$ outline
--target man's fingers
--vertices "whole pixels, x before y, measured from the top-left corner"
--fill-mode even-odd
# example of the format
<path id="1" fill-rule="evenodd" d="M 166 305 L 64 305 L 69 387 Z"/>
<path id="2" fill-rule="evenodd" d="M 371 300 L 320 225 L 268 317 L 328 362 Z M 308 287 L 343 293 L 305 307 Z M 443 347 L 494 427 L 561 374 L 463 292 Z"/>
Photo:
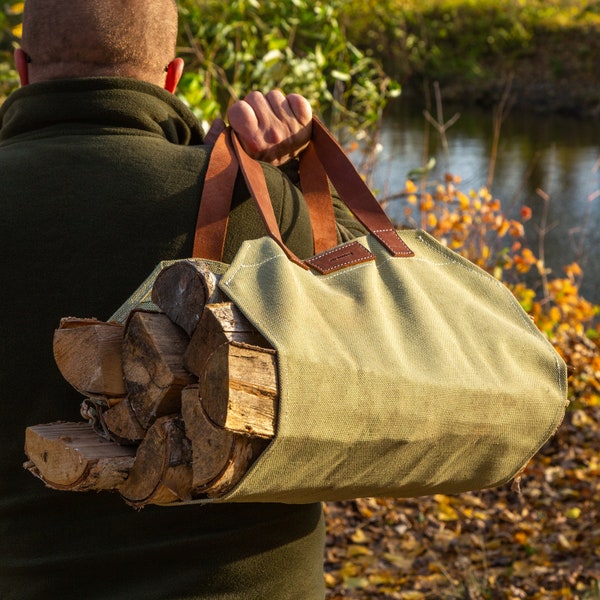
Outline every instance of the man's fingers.
<path id="1" fill-rule="evenodd" d="M 244 149 L 254 158 L 261 158 L 255 154 L 262 152 L 262 146 L 260 125 L 258 115 L 249 103 L 243 100 L 235 103 L 229 110 L 227 116 L 231 126 L 237 134 Z"/>
<path id="2" fill-rule="evenodd" d="M 274 90 L 264 94 L 256 91 L 249 94 L 243 100 L 253 109 L 257 119 L 258 127 L 261 130 L 263 139 L 269 146 L 277 144 L 284 143 L 296 133 L 299 127 L 295 114 L 287 100 L 286 96 L 279 90 Z"/>
<path id="3" fill-rule="evenodd" d="M 287 101 L 295 117 L 301 124 L 305 126 L 310 124 L 312 120 L 312 109 L 307 99 L 299 94 L 289 94 L 287 97 Z"/>
<path id="4" fill-rule="evenodd" d="M 243 106 L 246 110 L 250 109 L 253 111 L 257 127 L 262 130 L 270 125 L 271 107 L 264 94 L 257 91 L 252 91 L 243 100 L 236 104 Z"/>
<path id="5" fill-rule="evenodd" d="M 227 114 L 228 119 L 231 126 L 240 133 L 259 129 L 260 125 L 257 114 L 250 104 L 244 100 L 241 100 L 232 105 Z"/>
<path id="6" fill-rule="evenodd" d="M 280 90 L 274 90 L 265 94 L 256 91 L 250 93 L 241 101 L 236 102 L 228 112 L 229 123 L 236 132 L 246 152 L 254 158 L 278 165 L 298 155 L 308 144 L 311 134 L 312 110 L 307 100 L 299 94 L 284 95 Z"/>
<path id="7" fill-rule="evenodd" d="M 293 130 L 295 124 L 294 122 L 296 118 L 294 112 L 291 107 L 286 96 L 280 90 L 274 90 L 266 93 L 266 99 L 274 115 L 277 117 L 288 126 L 290 130 Z"/>

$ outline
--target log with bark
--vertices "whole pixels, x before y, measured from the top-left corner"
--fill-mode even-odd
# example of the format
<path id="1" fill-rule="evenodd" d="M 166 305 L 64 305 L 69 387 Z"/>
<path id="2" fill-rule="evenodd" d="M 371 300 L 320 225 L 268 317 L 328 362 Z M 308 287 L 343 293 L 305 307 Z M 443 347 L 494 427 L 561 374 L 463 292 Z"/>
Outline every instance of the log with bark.
<path id="1" fill-rule="evenodd" d="M 231 301 L 207 305 L 192 337 L 184 355 L 184 364 L 189 371 L 199 377 L 204 370 L 206 361 L 214 350 L 224 344 L 235 341 L 265 348 L 271 347 L 267 340 L 263 337 L 236 306 Z"/>
<path id="2" fill-rule="evenodd" d="M 108 437 L 112 440 L 118 443 L 128 445 L 137 445 L 145 438 L 146 431 L 139 422 L 132 408 L 128 398 L 124 398 L 110 407 L 100 411 L 98 417 L 100 424 Z"/>
<path id="3" fill-rule="evenodd" d="M 167 504 L 190 500 L 192 487 L 192 460 L 190 443 L 186 436 L 183 421 L 180 416 L 165 416 L 156 420 L 147 433 L 137 450 L 135 460 L 128 477 L 119 488 L 119 492 L 128 504 L 140 508 L 148 504 Z"/>
<path id="4" fill-rule="evenodd" d="M 198 392 L 198 386 L 189 386 L 182 391 L 182 413 L 187 436 L 190 440 L 192 449 L 192 492 L 194 497 L 218 497 L 231 490 L 241 479 L 268 444 L 268 441 L 231 432 L 214 424 L 205 413 Z"/>
<path id="5" fill-rule="evenodd" d="M 54 337 L 54 351 L 59 368 L 69 383 L 85 395 L 82 413 L 91 423 L 57 423 L 27 428 L 26 438 L 27 468 L 52 488 L 67 490 L 117 490 L 129 505 L 138 507 L 222 496 L 237 484 L 274 436 L 277 413 L 278 393 L 276 352 L 232 302 L 209 303 L 222 297 L 216 286 L 218 278 L 193 261 L 180 261 L 159 276 L 152 298 L 165 312 L 134 309 L 124 325 L 89 319 L 63 319 Z"/>
<path id="6" fill-rule="evenodd" d="M 230 431 L 255 436 L 270 438 L 274 437 L 278 399 L 276 364 L 276 354 L 274 350 L 232 341 L 215 348 L 209 356 L 199 379 L 199 395 L 204 409 L 209 418 L 217 425 Z"/>
<path id="7" fill-rule="evenodd" d="M 74 491 L 105 490 L 116 490 L 126 479 L 135 459 L 135 450 L 106 440 L 98 435 L 89 423 L 71 423 L 57 422 L 49 424 L 33 426 L 26 429 L 25 444 L 25 452 L 30 460 L 24 465 L 30 472 L 41 479 L 49 487 L 56 489 Z"/>
<path id="8" fill-rule="evenodd" d="M 231 431 L 270 438 L 274 436 L 278 393 L 276 354 L 267 341 L 232 302 L 206 305 L 201 319 L 191 339 L 184 356 L 184 363 L 187 369 L 198 377 L 202 401 L 205 412 L 214 423 Z"/>

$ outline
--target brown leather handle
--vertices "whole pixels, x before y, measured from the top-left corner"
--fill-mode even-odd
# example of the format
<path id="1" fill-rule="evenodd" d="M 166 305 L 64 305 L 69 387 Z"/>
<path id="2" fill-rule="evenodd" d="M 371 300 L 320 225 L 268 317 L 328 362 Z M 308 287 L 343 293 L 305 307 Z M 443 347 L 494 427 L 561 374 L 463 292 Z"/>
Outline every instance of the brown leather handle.
<path id="1" fill-rule="evenodd" d="M 300 186 L 307 205 L 313 233 L 314 245 L 314 253 L 318 254 L 337 245 L 337 231 L 333 205 L 330 186 L 326 171 L 319 159 L 312 142 L 302 153 L 299 163 Z"/>
<path id="2" fill-rule="evenodd" d="M 342 200 L 355 216 L 387 249 L 394 256 L 413 256 L 412 252 L 400 238 L 389 218 L 337 141 L 319 120 L 314 117 L 312 131 L 312 142 L 319 158 L 339 195 Z"/>
<path id="3" fill-rule="evenodd" d="M 247 155 L 234 132 L 231 132 L 231 138 L 233 143 L 233 147 L 249 191 L 257 207 L 269 236 L 276 241 L 286 254 L 290 260 L 308 270 L 308 268 L 285 244 L 282 238 L 269 195 L 265 177 L 260 163 Z"/>
<path id="4" fill-rule="evenodd" d="M 231 142 L 231 136 L 223 132 L 218 137 L 213 147 L 204 183 L 196 225 L 192 257 L 218 261 L 222 260 L 227 227 L 229 215 L 235 182 L 239 167 Z"/>
<path id="5" fill-rule="evenodd" d="M 342 200 L 355 216 L 388 250 L 394 256 L 413 256 L 412 252 L 400 238 L 390 220 L 341 147 L 320 121 L 314 118 L 312 125 L 312 138 L 310 147 L 304 153 L 308 167 L 304 169 L 316 174 L 312 184 L 305 176 L 302 185 L 308 188 L 309 211 L 315 235 L 315 247 L 322 251 L 336 245 L 336 240 L 332 244 L 331 228 L 333 209 L 330 196 L 325 200 L 324 181 L 328 190 L 327 175 L 331 180 Z M 194 255 L 221 261 L 224 236 L 223 224 L 227 224 L 224 214 L 229 212 L 231 194 L 225 198 L 221 195 L 228 192 L 224 183 L 225 176 L 235 180 L 235 175 L 231 176 L 234 163 L 238 163 L 269 235 L 277 242 L 292 261 L 304 268 L 308 268 L 283 242 L 269 196 L 263 171 L 259 163 L 247 155 L 232 130 L 228 128 L 219 138 L 213 150 L 211 161 L 216 163 L 213 169 L 210 164 L 207 177 L 216 176 L 220 183 L 206 182 L 202 197 L 195 238 Z M 202 238 L 206 235 L 222 235 L 221 239 L 204 242 Z M 208 203 L 211 207 L 203 209 L 202 203 Z M 220 155 L 230 153 L 228 157 Z"/>
<path id="6" fill-rule="evenodd" d="M 193 250 L 193 257 L 200 257 L 218 261 L 222 260 L 228 219 L 235 180 L 239 167 L 239 160 L 234 150 L 231 132 L 226 130 L 220 134 L 213 148 L 205 180 L 196 226 Z M 301 159 L 299 173 L 304 197 L 306 202 L 313 231 L 314 245 L 314 253 L 318 254 L 337 245 L 337 231 L 329 182 L 327 175 L 313 148 L 310 144 Z M 257 172 L 254 177 L 256 180 L 260 176 Z"/>

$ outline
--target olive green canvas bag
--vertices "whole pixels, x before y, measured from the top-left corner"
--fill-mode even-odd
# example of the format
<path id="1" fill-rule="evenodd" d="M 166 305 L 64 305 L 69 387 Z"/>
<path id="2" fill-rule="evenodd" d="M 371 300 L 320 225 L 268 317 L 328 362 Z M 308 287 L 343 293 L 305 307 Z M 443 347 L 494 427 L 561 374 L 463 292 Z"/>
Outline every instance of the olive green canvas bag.
<path id="1" fill-rule="evenodd" d="M 311 210 L 319 255 L 305 261 L 296 258 L 280 239 L 261 168 L 245 154 L 229 130 L 220 144 L 225 157 L 220 168 L 213 165 L 214 185 L 207 179 L 197 234 L 199 256 L 212 260 L 220 258 L 228 208 L 226 180 L 241 168 L 270 235 L 244 243 L 229 266 L 222 265 L 221 288 L 277 351 L 279 404 L 275 438 L 236 487 L 225 496 L 212 501 L 298 503 L 372 496 L 412 497 L 440 493 L 456 493 L 501 485 L 513 479 L 557 429 L 564 415 L 567 394 L 566 365 L 505 285 L 421 231 L 396 231 L 340 147 L 317 120 L 303 178 L 303 189 Z M 324 172 L 328 174 L 339 195 L 371 233 L 341 246 L 323 249 L 331 240 L 331 216 L 323 190 Z"/>

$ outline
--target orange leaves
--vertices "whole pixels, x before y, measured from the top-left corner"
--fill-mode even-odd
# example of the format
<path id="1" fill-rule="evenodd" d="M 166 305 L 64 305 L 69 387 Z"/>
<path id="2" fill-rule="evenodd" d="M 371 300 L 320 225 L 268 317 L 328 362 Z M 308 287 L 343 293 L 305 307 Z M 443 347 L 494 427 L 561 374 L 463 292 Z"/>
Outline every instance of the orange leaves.
<path id="1" fill-rule="evenodd" d="M 513 536 L 513 541 L 518 544 L 522 545 L 526 545 L 528 543 L 530 534 L 528 532 L 521 530 L 517 530 Z"/>
<path id="2" fill-rule="evenodd" d="M 446 174 L 443 183 L 435 184 L 431 192 L 424 179 L 419 186 L 412 180 L 406 181 L 403 193 L 407 203 L 405 210 L 406 218 L 416 226 L 426 230 L 449 247 L 492 273 L 496 267 L 493 262 L 497 257 L 497 242 L 508 236 L 519 240 L 524 237 L 524 228 L 521 222 L 508 218 L 503 214 L 501 202 L 491 194 L 487 188 L 465 192 L 459 189 L 461 179 L 451 174 Z M 516 266 L 522 272 L 528 271 L 535 262 L 528 257 L 523 257 Z"/>
<path id="3" fill-rule="evenodd" d="M 580 266 L 576 263 L 572 263 L 564 267 L 564 271 L 571 282 L 578 278 L 582 277 L 583 272 Z"/>
<path id="4" fill-rule="evenodd" d="M 404 192 L 407 194 L 415 194 L 418 192 L 418 188 L 414 182 L 414 181 L 410 180 L 410 179 L 406 181 L 405 188 Z"/>
<path id="5" fill-rule="evenodd" d="M 555 331 L 551 340 L 559 352 L 567 362 L 569 367 L 568 375 L 569 391 L 569 396 L 575 407 L 580 406 L 587 406 L 594 407 L 600 406 L 600 348 L 598 344 L 598 339 L 591 339 L 587 333 L 580 328 L 570 328 L 565 326 L 559 321 L 557 325 L 547 324 L 548 328 L 553 326 Z"/>
<path id="6" fill-rule="evenodd" d="M 469 210 L 470 206 L 470 197 L 465 194 L 461 192 L 457 192 L 457 199 L 459 204 L 460 210 L 466 213 Z"/>
<path id="7" fill-rule="evenodd" d="M 437 505 L 436 510 L 436 516 L 439 521 L 444 522 L 449 522 L 456 521 L 460 518 L 457 512 L 452 506 L 452 501 L 450 497 L 443 495 L 435 495 L 434 499 Z"/>
<path id="8" fill-rule="evenodd" d="M 524 206 L 523 206 L 520 211 L 521 219 L 524 221 L 531 219 L 532 215 L 532 211 L 530 207 Z"/>
<path id="9" fill-rule="evenodd" d="M 537 259 L 531 250 L 527 248 L 522 250 L 521 254 L 514 257 L 514 263 L 516 268 L 518 272 L 522 273 L 526 273 L 530 270 L 532 266 L 536 265 Z"/>

